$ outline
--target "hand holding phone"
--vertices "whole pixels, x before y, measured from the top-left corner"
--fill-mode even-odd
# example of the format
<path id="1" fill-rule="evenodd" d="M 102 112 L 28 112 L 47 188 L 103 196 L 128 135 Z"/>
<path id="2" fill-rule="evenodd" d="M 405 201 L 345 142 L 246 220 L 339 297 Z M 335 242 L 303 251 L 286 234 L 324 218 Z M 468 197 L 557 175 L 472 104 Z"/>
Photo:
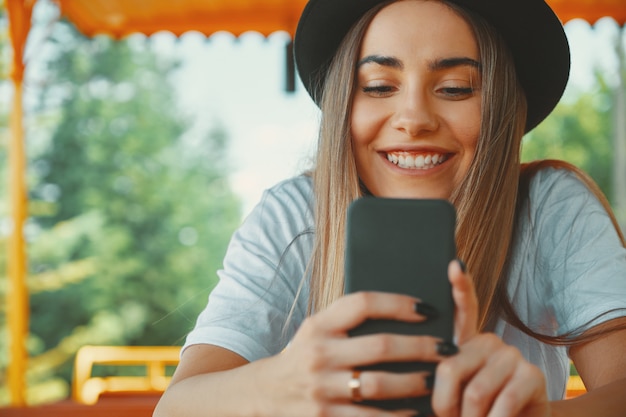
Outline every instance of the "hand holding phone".
<path id="1" fill-rule="evenodd" d="M 445 200 L 389 199 L 385 198 L 365 197 L 353 202 L 348 210 L 345 263 L 345 294 L 360 291 L 378 291 L 411 295 L 434 307 L 437 312 L 437 316 L 421 323 L 411 323 L 389 320 L 369 320 L 349 332 L 350 337 L 374 333 L 394 333 L 410 335 L 431 335 L 450 342 L 453 337 L 454 304 L 447 272 L 449 263 L 456 257 L 455 236 L 456 215 L 454 207 Z M 382 370 L 392 372 L 410 372 L 425 371 L 434 372 L 436 364 L 417 362 L 394 362 L 377 364 L 360 368 L 362 370 Z M 398 409 L 411 408 L 423 411 L 429 409 L 430 396 L 397 400 L 371 401 L 364 403 L 387 409 Z"/>

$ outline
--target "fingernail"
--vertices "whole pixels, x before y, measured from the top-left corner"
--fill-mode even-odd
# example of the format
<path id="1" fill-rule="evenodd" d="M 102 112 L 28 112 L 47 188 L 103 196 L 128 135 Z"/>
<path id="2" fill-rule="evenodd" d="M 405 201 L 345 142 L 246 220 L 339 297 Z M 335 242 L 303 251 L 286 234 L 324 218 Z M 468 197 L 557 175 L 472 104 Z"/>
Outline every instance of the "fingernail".
<path id="1" fill-rule="evenodd" d="M 425 386 L 427 390 L 432 390 L 434 386 L 435 379 L 435 375 L 434 374 L 430 374 L 426 376 L 424 380 L 425 382 Z"/>
<path id="2" fill-rule="evenodd" d="M 414 309 L 416 313 L 423 316 L 427 318 L 434 318 L 438 316 L 438 312 L 437 311 L 434 307 L 429 304 L 422 302 L 418 302 L 416 303 L 415 304 Z"/>
<path id="3" fill-rule="evenodd" d="M 457 261 L 462 272 L 465 273 L 466 273 L 467 269 L 465 264 L 461 259 L 457 259 Z"/>
<path id="4" fill-rule="evenodd" d="M 454 344 L 450 342 L 439 342 L 437 345 L 437 353 L 442 356 L 450 356 L 454 355 L 459 352 L 458 351 L 458 347 Z"/>

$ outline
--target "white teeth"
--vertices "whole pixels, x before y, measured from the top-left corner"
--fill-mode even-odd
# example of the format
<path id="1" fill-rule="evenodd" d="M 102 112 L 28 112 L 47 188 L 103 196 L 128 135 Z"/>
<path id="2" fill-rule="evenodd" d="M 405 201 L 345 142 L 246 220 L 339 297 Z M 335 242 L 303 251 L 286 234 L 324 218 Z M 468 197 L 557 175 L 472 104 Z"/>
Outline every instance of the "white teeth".
<path id="1" fill-rule="evenodd" d="M 398 154 L 394 153 L 388 153 L 386 159 L 402 168 L 409 169 L 430 169 L 442 163 L 446 160 L 446 156 L 442 154 L 414 155 L 403 153 Z"/>

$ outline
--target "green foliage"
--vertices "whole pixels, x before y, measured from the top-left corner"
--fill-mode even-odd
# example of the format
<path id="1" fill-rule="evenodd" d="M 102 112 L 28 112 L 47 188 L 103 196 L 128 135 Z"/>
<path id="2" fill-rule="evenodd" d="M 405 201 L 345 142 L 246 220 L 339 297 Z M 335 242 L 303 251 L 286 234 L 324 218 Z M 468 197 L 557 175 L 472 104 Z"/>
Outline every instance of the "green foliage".
<path id="1" fill-rule="evenodd" d="M 574 102 L 561 102 L 547 119 L 525 137 L 522 149 L 522 161 L 529 161 L 539 159 L 560 159 L 570 162 L 586 171 L 597 183 L 610 200 L 612 192 L 612 144 L 613 124 L 612 103 L 614 99 L 614 92 L 606 85 L 598 73 L 598 86 L 597 91 L 586 92 L 579 95 Z"/>
<path id="2" fill-rule="evenodd" d="M 29 384 L 32 388 L 33 401 L 43 398 L 50 400 L 51 392 L 36 395 L 37 387 L 54 386 L 55 396 L 68 392 L 73 356 L 79 347 L 87 344 L 143 345 L 176 345 L 182 343 L 214 284 L 230 235 L 239 222 L 239 203 L 227 184 L 225 154 L 228 137 L 220 125 L 193 142 L 184 138 L 191 121 L 177 112 L 168 75 L 177 65 L 158 58 L 140 43 L 106 38 L 85 39 L 64 23 L 58 23 L 46 44 L 54 53 L 47 63 L 37 108 L 29 117 L 29 188 L 30 192 L 29 247 L 29 284 L 31 295 Z M 4 373 L 6 365 L 6 340 L 0 337 L 0 372 Z"/>

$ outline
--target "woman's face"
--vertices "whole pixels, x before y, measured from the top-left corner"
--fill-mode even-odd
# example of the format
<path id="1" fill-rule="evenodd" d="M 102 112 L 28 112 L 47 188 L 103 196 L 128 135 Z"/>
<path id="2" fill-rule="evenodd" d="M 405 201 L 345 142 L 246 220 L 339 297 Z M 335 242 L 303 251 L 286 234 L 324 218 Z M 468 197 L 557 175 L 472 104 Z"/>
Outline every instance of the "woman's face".
<path id="1" fill-rule="evenodd" d="M 470 26 L 460 17 L 440 2 L 417 0 L 408 0 L 392 3 L 377 14 L 366 31 L 357 65 L 357 88 L 354 95 L 351 119 L 351 131 L 358 174 L 369 191 L 379 197 L 412 198 L 448 198 L 467 173 L 475 153 L 480 127 L 481 98 L 480 93 L 480 66 L 478 48 Z"/>

